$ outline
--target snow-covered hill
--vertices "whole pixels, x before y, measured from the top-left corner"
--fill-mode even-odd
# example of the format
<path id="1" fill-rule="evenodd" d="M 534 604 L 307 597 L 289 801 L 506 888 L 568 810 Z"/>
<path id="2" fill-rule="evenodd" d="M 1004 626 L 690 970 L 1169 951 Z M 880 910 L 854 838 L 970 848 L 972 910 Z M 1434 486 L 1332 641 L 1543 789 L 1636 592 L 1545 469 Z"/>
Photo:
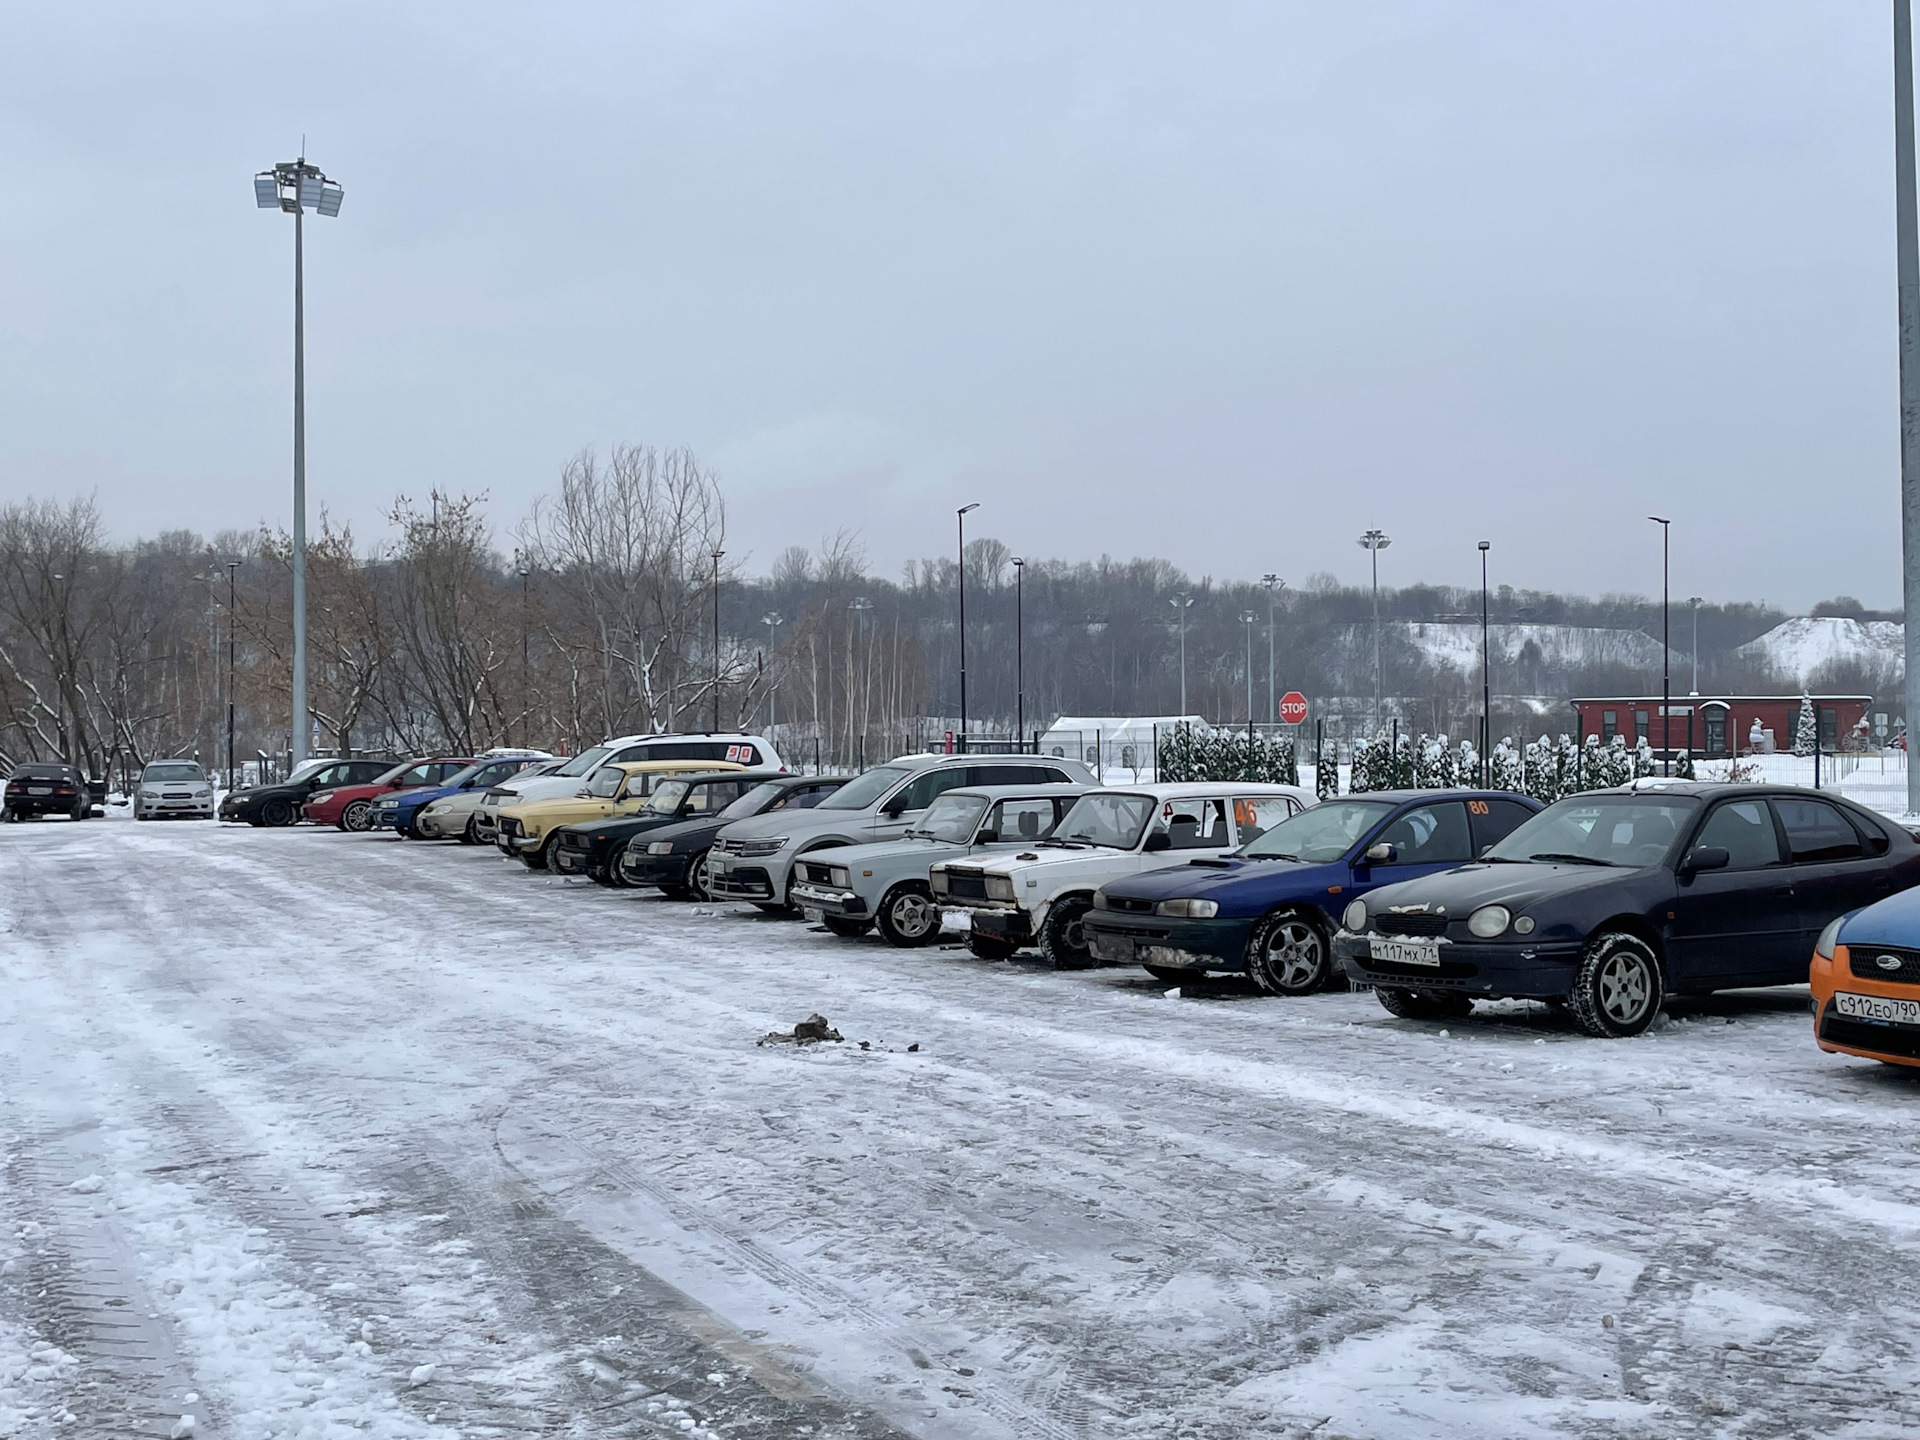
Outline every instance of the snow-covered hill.
<path id="1" fill-rule="evenodd" d="M 1569 668 L 1609 664 L 1647 666 L 1657 675 L 1662 650 L 1658 639 L 1633 630 L 1524 623 L 1491 624 L 1488 639 L 1495 665 L 1512 665 L 1530 645 L 1538 662 L 1548 667 Z M 1433 664 L 1477 674 L 1481 663 L 1481 632 L 1477 623 L 1435 622 L 1407 624 L 1404 634 Z"/>
<path id="2" fill-rule="evenodd" d="M 1875 665 L 1891 664 L 1897 673 L 1904 673 L 1904 625 L 1889 621 L 1865 621 L 1834 617 L 1794 617 L 1739 649 L 1739 655 L 1767 660 L 1774 668 L 1804 684 L 1812 671 L 1831 659 L 1859 659 Z"/>

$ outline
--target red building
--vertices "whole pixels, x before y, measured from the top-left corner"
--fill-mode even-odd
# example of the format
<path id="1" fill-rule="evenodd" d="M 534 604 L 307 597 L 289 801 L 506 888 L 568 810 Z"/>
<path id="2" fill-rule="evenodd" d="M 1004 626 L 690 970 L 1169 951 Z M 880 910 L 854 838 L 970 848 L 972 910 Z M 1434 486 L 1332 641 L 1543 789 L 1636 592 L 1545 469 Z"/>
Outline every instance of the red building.
<path id="1" fill-rule="evenodd" d="M 1664 748 L 1663 722 L 1668 726 L 1674 751 L 1688 750 L 1707 759 L 1766 750 L 1769 731 L 1772 749 L 1791 750 L 1798 726 L 1801 696 L 1729 696 L 1673 695 L 1666 721 L 1662 721 L 1660 695 L 1648 697 L 1576 698 L 1571 702 L 1577 711 L 1581 738 L 1596 734 L 1606 743 L 1619 734 L 1630 747 L 1644 737 L 1657 751 Z M 1871 696 L 1812 695 L 1822 751 L 1858 748 L 1863 742 L 1859 726 L 1872 704 Z"/>

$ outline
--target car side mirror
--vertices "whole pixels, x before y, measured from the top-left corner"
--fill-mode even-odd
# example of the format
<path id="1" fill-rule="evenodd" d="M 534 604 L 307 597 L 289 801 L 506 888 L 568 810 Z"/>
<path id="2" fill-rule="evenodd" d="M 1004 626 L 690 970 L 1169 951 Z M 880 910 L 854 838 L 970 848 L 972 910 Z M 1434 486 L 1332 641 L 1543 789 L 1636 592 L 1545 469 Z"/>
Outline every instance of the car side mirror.
<path id="1" fill-rule="evenodd" d="M 1696 847 L 1687 854 L 1682 865 L 1683 872 L 1689 874 L 1727 868 L 1731 859 L 1729 850 L 1721 847 Z"/>
<path id="2" fill-rule="evenodd" d="M 1147 837 L 1145 844 L 1143 848 L 1145 853 L 1156 853 L 1168 851 L 1172 848 L 1172 837 L 1167 831 L 1156 831 Z"/>
<path id="3" fill-rule="evenodd" d="M 1364 858 L 1371 864 L 1394 864 L 1398 858 L 1397 848 L 1391 843 L 1382 841 L 1372 845 L 1364 852 Z"/>
<path id="4" fill-rule="evenodd" d="M 990 844 L 997 843 L 1000 837 L 997 831 L 986 829 L 976 833 L 975 844 Z"/>
<path id="5" fill-rule="evenodd" d="M 882 815 L 889 819 L 898 819 L 907 809 L 904 798 L 897 797 L 885 804 L 881 811 Z"/>

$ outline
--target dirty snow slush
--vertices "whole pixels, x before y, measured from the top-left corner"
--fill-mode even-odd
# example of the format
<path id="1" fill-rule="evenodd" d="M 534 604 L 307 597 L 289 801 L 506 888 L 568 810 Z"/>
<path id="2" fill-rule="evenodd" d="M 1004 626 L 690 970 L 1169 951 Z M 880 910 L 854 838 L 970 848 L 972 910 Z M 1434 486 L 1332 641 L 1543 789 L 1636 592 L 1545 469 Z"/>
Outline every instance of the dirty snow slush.
<path id="1" fill-rule="evenodd" d="M 843 939 L 753 910 L 686 906 L 527 872 L 484 851 L 337 833 L 108 825 L 9 827 L 0 847 L 0 1435 L 1087 1437 L 1919 1436 L 1920 1075 L 1823 1056 L 1810 1044 L 1803 991 L 1759 992 L 1685 1003 L 1641 1041 L 1583 1041 L 1548 1011 L 1519 1005 L 1443 1028 L 1392 1020 L 1365 994 L 1264 1001 L 1224 980 L 1167 992 L 1135 972 L 1070 973 Z M 817 1014 L 844 1039 L 758 1045 L 803 1023 Z"/>

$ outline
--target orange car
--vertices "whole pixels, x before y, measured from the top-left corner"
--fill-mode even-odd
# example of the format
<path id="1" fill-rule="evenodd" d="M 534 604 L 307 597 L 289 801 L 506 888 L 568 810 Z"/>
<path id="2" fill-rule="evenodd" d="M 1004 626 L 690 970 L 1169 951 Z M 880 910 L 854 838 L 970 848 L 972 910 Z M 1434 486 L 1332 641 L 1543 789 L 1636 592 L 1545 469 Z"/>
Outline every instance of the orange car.
<path id="1" fill-rule="evenodd" d="M 1896 1065 L 1920 1066 L 1920 889 L 1904 891 L 1832 922 L 1819 935 L 1810 969 L 1816 1043 L 1824 1050 L 1869 1058 Z"/>

